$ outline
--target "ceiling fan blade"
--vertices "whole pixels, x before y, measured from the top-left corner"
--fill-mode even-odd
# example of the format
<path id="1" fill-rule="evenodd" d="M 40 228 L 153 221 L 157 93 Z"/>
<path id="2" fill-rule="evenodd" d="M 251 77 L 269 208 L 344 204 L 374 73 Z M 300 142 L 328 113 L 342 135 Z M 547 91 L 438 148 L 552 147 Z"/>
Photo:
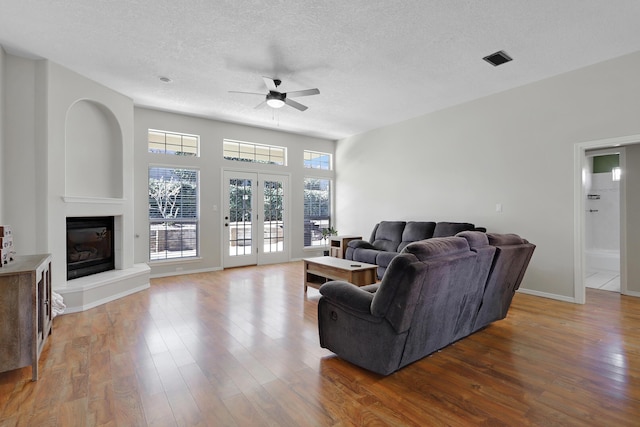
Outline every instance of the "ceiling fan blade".
<path id="1" fill-rule="evenodd" d="M 268 90 L 270 91 L 279 92 L 275 83 L 274 79 L 271 79 L 273 78 L 263 76 L 263 79 Z"/>
<path id="2" fill-rule="evenodd" d="M 254 109 L 258 109 L 262 107 L 266 104 L 266 100 L 264 100 L 264 101 L 254 107 Z"/>
<path id="3" fill-rule="evenodd" d="M 310 89 L 297 91 L 288 92 L 286 93 L 287 97 L 298 97 L 305 96 L 316 95 L 320 93 L 319 89 L 315 88 L 314 89 Z"/>
<path id="4" fill-rule="evenodd" d="M 259 95 L 264 96 L 264 93 L 247 92 L 241 91 L 227 91 L 230 93 L 248 94 L 253 95 Z"/>
<path id="5" fill-rule="evenodd" d="M 301 111 L 305 111 L 308 107 L 295 101 L 288 98 L 285 98 L 284 101 L 286 104 Z"/>

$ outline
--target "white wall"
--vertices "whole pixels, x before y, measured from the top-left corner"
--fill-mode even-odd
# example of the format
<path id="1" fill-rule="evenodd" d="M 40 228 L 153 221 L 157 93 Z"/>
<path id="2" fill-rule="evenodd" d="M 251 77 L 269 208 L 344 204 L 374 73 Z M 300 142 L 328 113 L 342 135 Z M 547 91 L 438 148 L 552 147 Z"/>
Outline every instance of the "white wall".
<path id="1" fill-rule="evenodd" d="M 53 284 L 66 282 L 66 217 L 112 215 L 116 216 L 116 231 L 121 238 L 116 237 L 116 269 L 127 269 L 133 267 L 134 224 L 133 203 L 134 197 L 133 182 L 133 103 L 131 99 L 52 62 L 42 60 L 46 69 L 46 113 L 47 180 L 45 185 L 48 197 L 47 213 L 48 249 L 53 255 Z M 77 103 L 88 101 L 107 112 L 113 128 L 110 132 L 114 134 L 119 133 L 114 141 L 113 153 L 120 153 L 119 167 L 111 171 L 98 167 L 94 168 L 96 186 L 96 194 L 76 194 L 73 185 L 67 186 L 67 163 L 88 160 L 83 153 L 76 157 L 73 151 L 75 143 L 69 143 L 68 136 L 77 136 L 78 132 L 69 132 L 74 120 L 69 121 L 69 113 Z M 94 196 L 97 200 L 73 200 L 68 197 L 79 196 Z M 102 192 L 112 193 L 112 200 Z M 96 155 L 95 162 L 104 160 Z M 107 142 L 99 138 L 99 145 Z M 114 163 L 113 159 L 106 159 L 107 163 Z M 96 154 L 100 153 L 101 147 L 97 147 Z M 87 129 L 80 134 L 90 134 Z M 117 185 L 119 190 L 112 190 Z"/>
<path id="2" fill-rule="evenodd" d="M 37 62 L 5 53 L 4 58 L 4 80 L 5 84 L 4 97 L 5 112 L 4 117 L 4 162 L 3 166 L 4 188 L 3 201 L 4 205 L 3 220 L 6 224 L 12 226 L 15 250 L 19 254 L 30 254 L 48 252 L 38 244 L 39 236 L 47 244 L 46 235 L 38 236 L 39 225 L 37 221 L 37 199 L 46 195 L 37 189 L 36 144 L 36 102 Z"/>
<path id="3" fill-rule="evenodd" d="M 74 103 L 68 111 L 65 129 L 65 194 L 71 196 L 78 196 L 110 198 L 123 198 L 122 141 L 122 131 L 117 120 L 111 111 L 101 105 L 89 100 L 81 100 Z"/>
<path id="4" fill-rule="evenodd" d="M 184 261 L 158 261 L 151 263 L 152 275 L 175 274 L 178 268 L 180 272 L 206 271 L 222 268 L 222 172 L 224 168 L 236 170 L 247 170 L 271 173 L 288 174 L 290 178 L 291 258 L 296 259 L 317 255 L 319 251 L 306 252 L 303 247 L 303 178 L 309 170 L 303 167 L 303 153 L 305 149 L 334 153 L 335 147 L 334 141 L 241 125 L 142 108 L 135 108 L 135 230 L 136 237 L 135 262 L 147 262 L 149 258 L 148 203 L 146 196 L 148 192 L 148 168 L 150 164 L 159 166 L 177 164 L 200 169 L 200 256 L 198 260 Z M 253 164 L 223 160 L 223 139 L 228 139 L 287 147 L 288 166 Z M 200 135 L 201 152 L 199 158 L 148 153 L 148 129 Z M 333 178 L 333 172 L 313 171 L 310 176 L 316 176 Z M 214 204 L 219 210 L 214 211 Z"/>
<path id="5" fill-rule="evenodd" d="M 566 299 L 574 299 L 573 272 L 573 145 L 581 142 L 640 133 L 640 53 L 635 53 L 417 118 L 338 141 L 336 151 L 337 177 L 337 226 L 343 233 L 368 235 L 376 221 L 393 219 L 469 221 L 495 232 L 520 234 L 538 246 L 521 287 L 539 294 Z M 503 213 L 496 212 L 497 203 L 503 204 Z"/>
<path id="6" fill-rule="evenodd" d="M 4 193 L 2 201 L 4 205 L 3 221 L 13 227 L 15 248 L 18 255 L 50 252 L 53 256 L 52 281 L 54 289 L 66 288 L 66 216 L 117 216 L 116 265 L 117 269 L 131 269 L 133 264 L 133 103 L 131 99 L 47 60 L 35 60 L 4 54 L 4 105 L 11 105 L 4 112 L 4 162 L 3 166 Z M 104 112 L 116 133 L 90 138 L 104 129 L 87 123 L 78 123 L 77 117 L 67 115 L 75 104 L 87 102 Z M 92 194 L 88 186 L 67 185 L 67 165 L 79 162 L 84 164 L 91 160 L 96 163 L 107 161 L 109 167 L 96 166 L 85 171 L 94 175 L 89 180 L 97 191 Z M 76 155 L 82 135 L 87 148 L 84 152 L 91 152 L 91 145 L 97 140 L 101 146 L 95 147 L 93 159 L 84 154 Z M 105 144 L 112 144 L 113 151 L 105 158 Z M 113 159 L 112 153 L 117 153 L 118 165 Z M 78 195 L 77 188 L 85 190 Z"/>

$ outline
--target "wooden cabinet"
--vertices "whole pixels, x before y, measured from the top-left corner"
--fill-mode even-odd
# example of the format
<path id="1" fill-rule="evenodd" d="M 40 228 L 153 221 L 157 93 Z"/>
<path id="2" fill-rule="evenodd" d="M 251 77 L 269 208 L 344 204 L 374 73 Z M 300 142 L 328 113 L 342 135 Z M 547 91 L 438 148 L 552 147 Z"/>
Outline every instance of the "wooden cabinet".
<path id="1" fill-rule="evenodd" d="M 361 240 L 362 238 L 361 236 L 347 235 L 341 236 L 330 236 L 330 256 L 344 259 L 348 243 L 353 240 Z"/>
<path id="2" fill-rule="evenodd" d="M 15 261 L 0 267 L 0 372 L 32 365 L 32 380 L 38 380 L 38 359 L 48 336 L 52 329 L 51 288 L 51 256 L 47 254 L 16 257 Z"/>

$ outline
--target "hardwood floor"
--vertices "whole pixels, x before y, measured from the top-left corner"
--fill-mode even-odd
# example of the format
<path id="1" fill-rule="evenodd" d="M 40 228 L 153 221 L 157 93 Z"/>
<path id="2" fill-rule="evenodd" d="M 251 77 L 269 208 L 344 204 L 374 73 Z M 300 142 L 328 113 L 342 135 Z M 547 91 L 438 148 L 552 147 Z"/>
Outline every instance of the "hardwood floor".
<path id="1" fill-rule="evenodd" d="M 81 313 L 64 315 L 54 319 L 54 330 L 40 359 L 40 381 L 31 383 L 30 367 L 0 374 L 0 426 L 172 426 L 176 425 L 247 426 L 353 426 L 357 425 L 424 426 L 508 425 L 633 426 L 640 425 L 640 299 L 588 288 L 586 305 L 576 305 L 517 293 L 507 318 L 389 376 L 381 377 L 344 362 L 319 346 L 316 320 L 318 291 L 310 288 L 306 297 L 303 292 L 302 261 L 285 264 L 235 269 L 218 272 L 154 279 L 150 289 Z"/>

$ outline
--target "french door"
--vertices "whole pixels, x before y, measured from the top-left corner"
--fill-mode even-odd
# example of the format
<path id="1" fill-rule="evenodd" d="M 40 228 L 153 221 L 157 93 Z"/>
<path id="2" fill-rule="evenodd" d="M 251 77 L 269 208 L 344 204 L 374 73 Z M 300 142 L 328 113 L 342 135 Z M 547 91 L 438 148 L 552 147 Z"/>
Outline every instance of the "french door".
<path id="1" fill-rule="evenodd" d="M 223 233 L 223 264 L 225 268 L 249 265 L 285 262 L 289 260 L 288 189 L 288 176 L 280 175 L 233 171 L 223 171 L 224 190 Z"/>

